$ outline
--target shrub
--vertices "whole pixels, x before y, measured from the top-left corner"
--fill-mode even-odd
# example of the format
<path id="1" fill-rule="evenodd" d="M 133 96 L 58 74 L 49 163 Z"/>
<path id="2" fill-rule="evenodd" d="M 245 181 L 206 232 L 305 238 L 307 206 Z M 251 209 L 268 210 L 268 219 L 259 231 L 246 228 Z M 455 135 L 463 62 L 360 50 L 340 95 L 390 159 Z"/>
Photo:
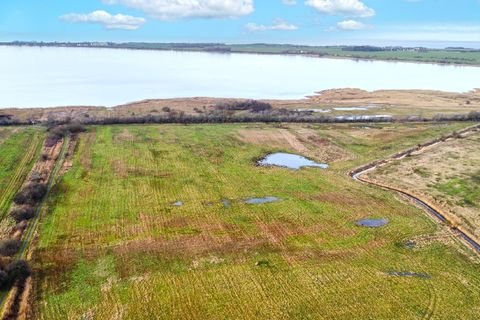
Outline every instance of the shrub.
<path id="1" fill-rule="evenodd" d="M 15 229 L 15 230 L 20 231 L 22 231 L 26 229 L 28 225 L 27 221 L 25 220 L 24 220 L 20 221 L 20 222 L 16 224 Z"/>
<path id="2" fill-rule="evenodd" d="M 8 274 L 4 270 L 0 270 L 0 288 L 5 288 L 9 282 Z"/>
<path id="3" fill-rule="evenodd" d="M 69 134 L 75 134 L 86 131 L 85 127 L 80 123 L 76 122 L 72 123 L 70 123 L 53 127 L 52 127 L 48 130 L 49 134 L 46 141 L 46 145 L 50 147 L 54 145 L 56 143 L 61 139 Z"/>
<path id="4" fill-rule="evenodd" d="M 468 114 L 469 121 L 470 120 L 479 121 L 480 119 L 480 112 L 476 111 L 473 111 Z"/>
<path id="5" fill-rule="evenodd" d="M 34 217 L 35 213 L 35 209 L 29 206 L 23 206 L 18 208 L 13 209 L 10 213 L 10 215 L 17 223 L 24 220 L 29 220 Z"/>
<path id="6" fill-rule="evenodd" d="M 167 107 L 163 107 L 162 110 L 162 111 L 167 113 L 171 112 L 171 108 Z"/>
<path id="7" fill-rule="evenodd" d="M 27 186 L 14 197 L 14 202 L 19 205 L 34 205 L 41 201 L 47 192 L 47 188 L 45 184 L 39 183 L 32 183 Z"/>
<path id="8" fill-rule="evenodd" d="M 18 240 L 10 239 L 6 239 L 4 240 L 0 240 L 0 255 L 5 256 L 12 256 L 16 254 L 20 248 L 21 242 Z"/>
<path id="9" fill-rule="evenodd" d="M 5 271 L 7 273 L 9 282 L 12 283 L 17 280 L 24 280 L 30 276 L 31 275 L 31 271 L 30 267 L 26 261 L 24 260 L 18 260 L 12 262 L 6 266 Z"/>
<path id="10" fill-rule="evenodd" d="M 249 110 L 253 112 L 260 112 L 270 110 L 272 109 L 272 106 L 268 103 L 263 102 L 255 100 L 247 100 L 247 101 L 224 103 L 215 105 L 215 109 L 219 110 L 242 111 Z"/>

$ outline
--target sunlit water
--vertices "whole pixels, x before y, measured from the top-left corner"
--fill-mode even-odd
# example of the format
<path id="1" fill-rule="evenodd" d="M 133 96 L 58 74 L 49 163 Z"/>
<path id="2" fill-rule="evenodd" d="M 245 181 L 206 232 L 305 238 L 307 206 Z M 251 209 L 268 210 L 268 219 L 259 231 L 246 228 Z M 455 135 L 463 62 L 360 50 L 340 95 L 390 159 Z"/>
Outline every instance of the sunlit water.
<path id="1" fill-rule="evenodd" d="M 258 165 L 263 166 L 274 166 L 283 167 L 296 170 L 300 169 L 304 167 L 316 167 L 324 169 L 328 168 L 328 164 L 318 163 L 308 159 L 302 156 L 293 154 L 285 153 L 274 153 L 268 155 L 262 160 L 258 161 Z"/>
<path id="2" fill-rule="evenodd" d="M 356 222 L 357 225 L 360 226 L 374 228 L 382 227 L 388 224 L 389 221 L 386 219 L 364 219 Z"/>
<path id="3" fill-rule="evenodd" d="M 423 64 L 317 58 L 297 56 L 199 53 L 159 51 L 71 48 L 0 47 L 0 107 L 37 107 L 71 105 L 98 105 L 111 106 L 144 99 L 205 96 L 218 97 L 297 99 L 325 89 L 354 87 L 367 90 L 388 89 L 430 89 L 459 92 L 465 92 L 480 86 L 480 68 Z"/>
<path id="4" fill-rule="evenodd" d="M 276 202 L 281 200 L 280 198 L 272 196 L 266 196 L 268 197 L 258 198 L 250 198 L 245 200 L 244 202 L 248 204 L 262 204 Z"/>

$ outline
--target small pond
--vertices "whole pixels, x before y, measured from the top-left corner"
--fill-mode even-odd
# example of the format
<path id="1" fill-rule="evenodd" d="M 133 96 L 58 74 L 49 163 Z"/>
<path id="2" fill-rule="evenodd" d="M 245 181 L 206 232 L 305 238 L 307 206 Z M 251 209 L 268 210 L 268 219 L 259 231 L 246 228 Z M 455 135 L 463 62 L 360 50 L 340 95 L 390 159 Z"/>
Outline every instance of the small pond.
<path id="1" fill-rule="evenodd" d="M 363 219 L 356 222 L 356 225 L 364 227 L 375 228 L 383 227 L 383 226 L 387 225 L 389 221 L 387 219 L 381 218 L 383 219 Z"/>
<path id="2" fill-rule="evenodd" d="M 328 168 L 328 164 L 318 163 L 308 159 L 302 156 L 286 153 L 274 153 L 269 155 L 268 155 L 262 160 L 258 161 L 258 165 L 263 166 L 272 166 L 285 167 L 291 169 L 297 170 L 303 167 L 316 167 L 324 169 Z"/>
<path id="3" fill-rule="evenodd" d="M 269 197 L 257 198 L 250 198 L 245 200 L 244 202 L 248 204 L 260 204 L 276 202 L 281 200 L 280 198 L 271 196 L 267 196 Z"/>
<path id="4" fill-rule="evenodd" d="M 185 204 L 181 201 L 177 201 L 175 202 L 171 205 L 179 207 L 184 205 Z"/>

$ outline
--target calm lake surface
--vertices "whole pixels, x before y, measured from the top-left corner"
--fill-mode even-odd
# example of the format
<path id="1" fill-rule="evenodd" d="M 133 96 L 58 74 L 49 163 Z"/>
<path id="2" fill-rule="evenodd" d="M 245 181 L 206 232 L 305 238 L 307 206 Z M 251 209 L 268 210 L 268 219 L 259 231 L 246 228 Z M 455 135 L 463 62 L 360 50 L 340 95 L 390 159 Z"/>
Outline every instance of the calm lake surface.
<path id="1" fill-rule="evenodd" d="M 388 89 L 431 89 L 447 91 L 464 92 L 480 86 L 480 68 L 423 64 L 315 58 L 308 57 L 240 54 L 192 53 L 187 52 L 68 48 L 0 47 L 0 107 L 36 107 L 78 105 L 96 105 L 111 106 L 149 98 L 203 97 L 220 97 L 292 99 L 302 98 L 324 89 L 353 87 L 367 90 Z"/>

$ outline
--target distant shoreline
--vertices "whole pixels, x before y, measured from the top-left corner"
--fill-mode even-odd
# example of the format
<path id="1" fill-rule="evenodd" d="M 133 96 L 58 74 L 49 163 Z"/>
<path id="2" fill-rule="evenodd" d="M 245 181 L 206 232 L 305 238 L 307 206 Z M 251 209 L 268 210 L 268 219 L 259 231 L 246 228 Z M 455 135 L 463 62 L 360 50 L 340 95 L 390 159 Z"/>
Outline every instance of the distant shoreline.
<path id="1" fill-rule="evenodd" d="M 0 42 L 0 46 L 7 47 L 38 47 L 71 48 L 117 49 L 136 50 L 159 51 L 194 52 L 216 53 L 227 54 L 250 54 L 271 55 L 302 56 L 316 58 L 341 59 L 364 61 L 374 61 L 397 62 L 430 64 L 452 66 L 461 66 L 480 67 L 480 49 L 472 49 L 460 47 L 441 49 L 433 49 L 422 47 L 387 47 L 365 46 L 312 46 L 265 44 L 234 44 L 230 45 L 217 43 L 133 43 L 91 42 L 16 42 Z"/>

